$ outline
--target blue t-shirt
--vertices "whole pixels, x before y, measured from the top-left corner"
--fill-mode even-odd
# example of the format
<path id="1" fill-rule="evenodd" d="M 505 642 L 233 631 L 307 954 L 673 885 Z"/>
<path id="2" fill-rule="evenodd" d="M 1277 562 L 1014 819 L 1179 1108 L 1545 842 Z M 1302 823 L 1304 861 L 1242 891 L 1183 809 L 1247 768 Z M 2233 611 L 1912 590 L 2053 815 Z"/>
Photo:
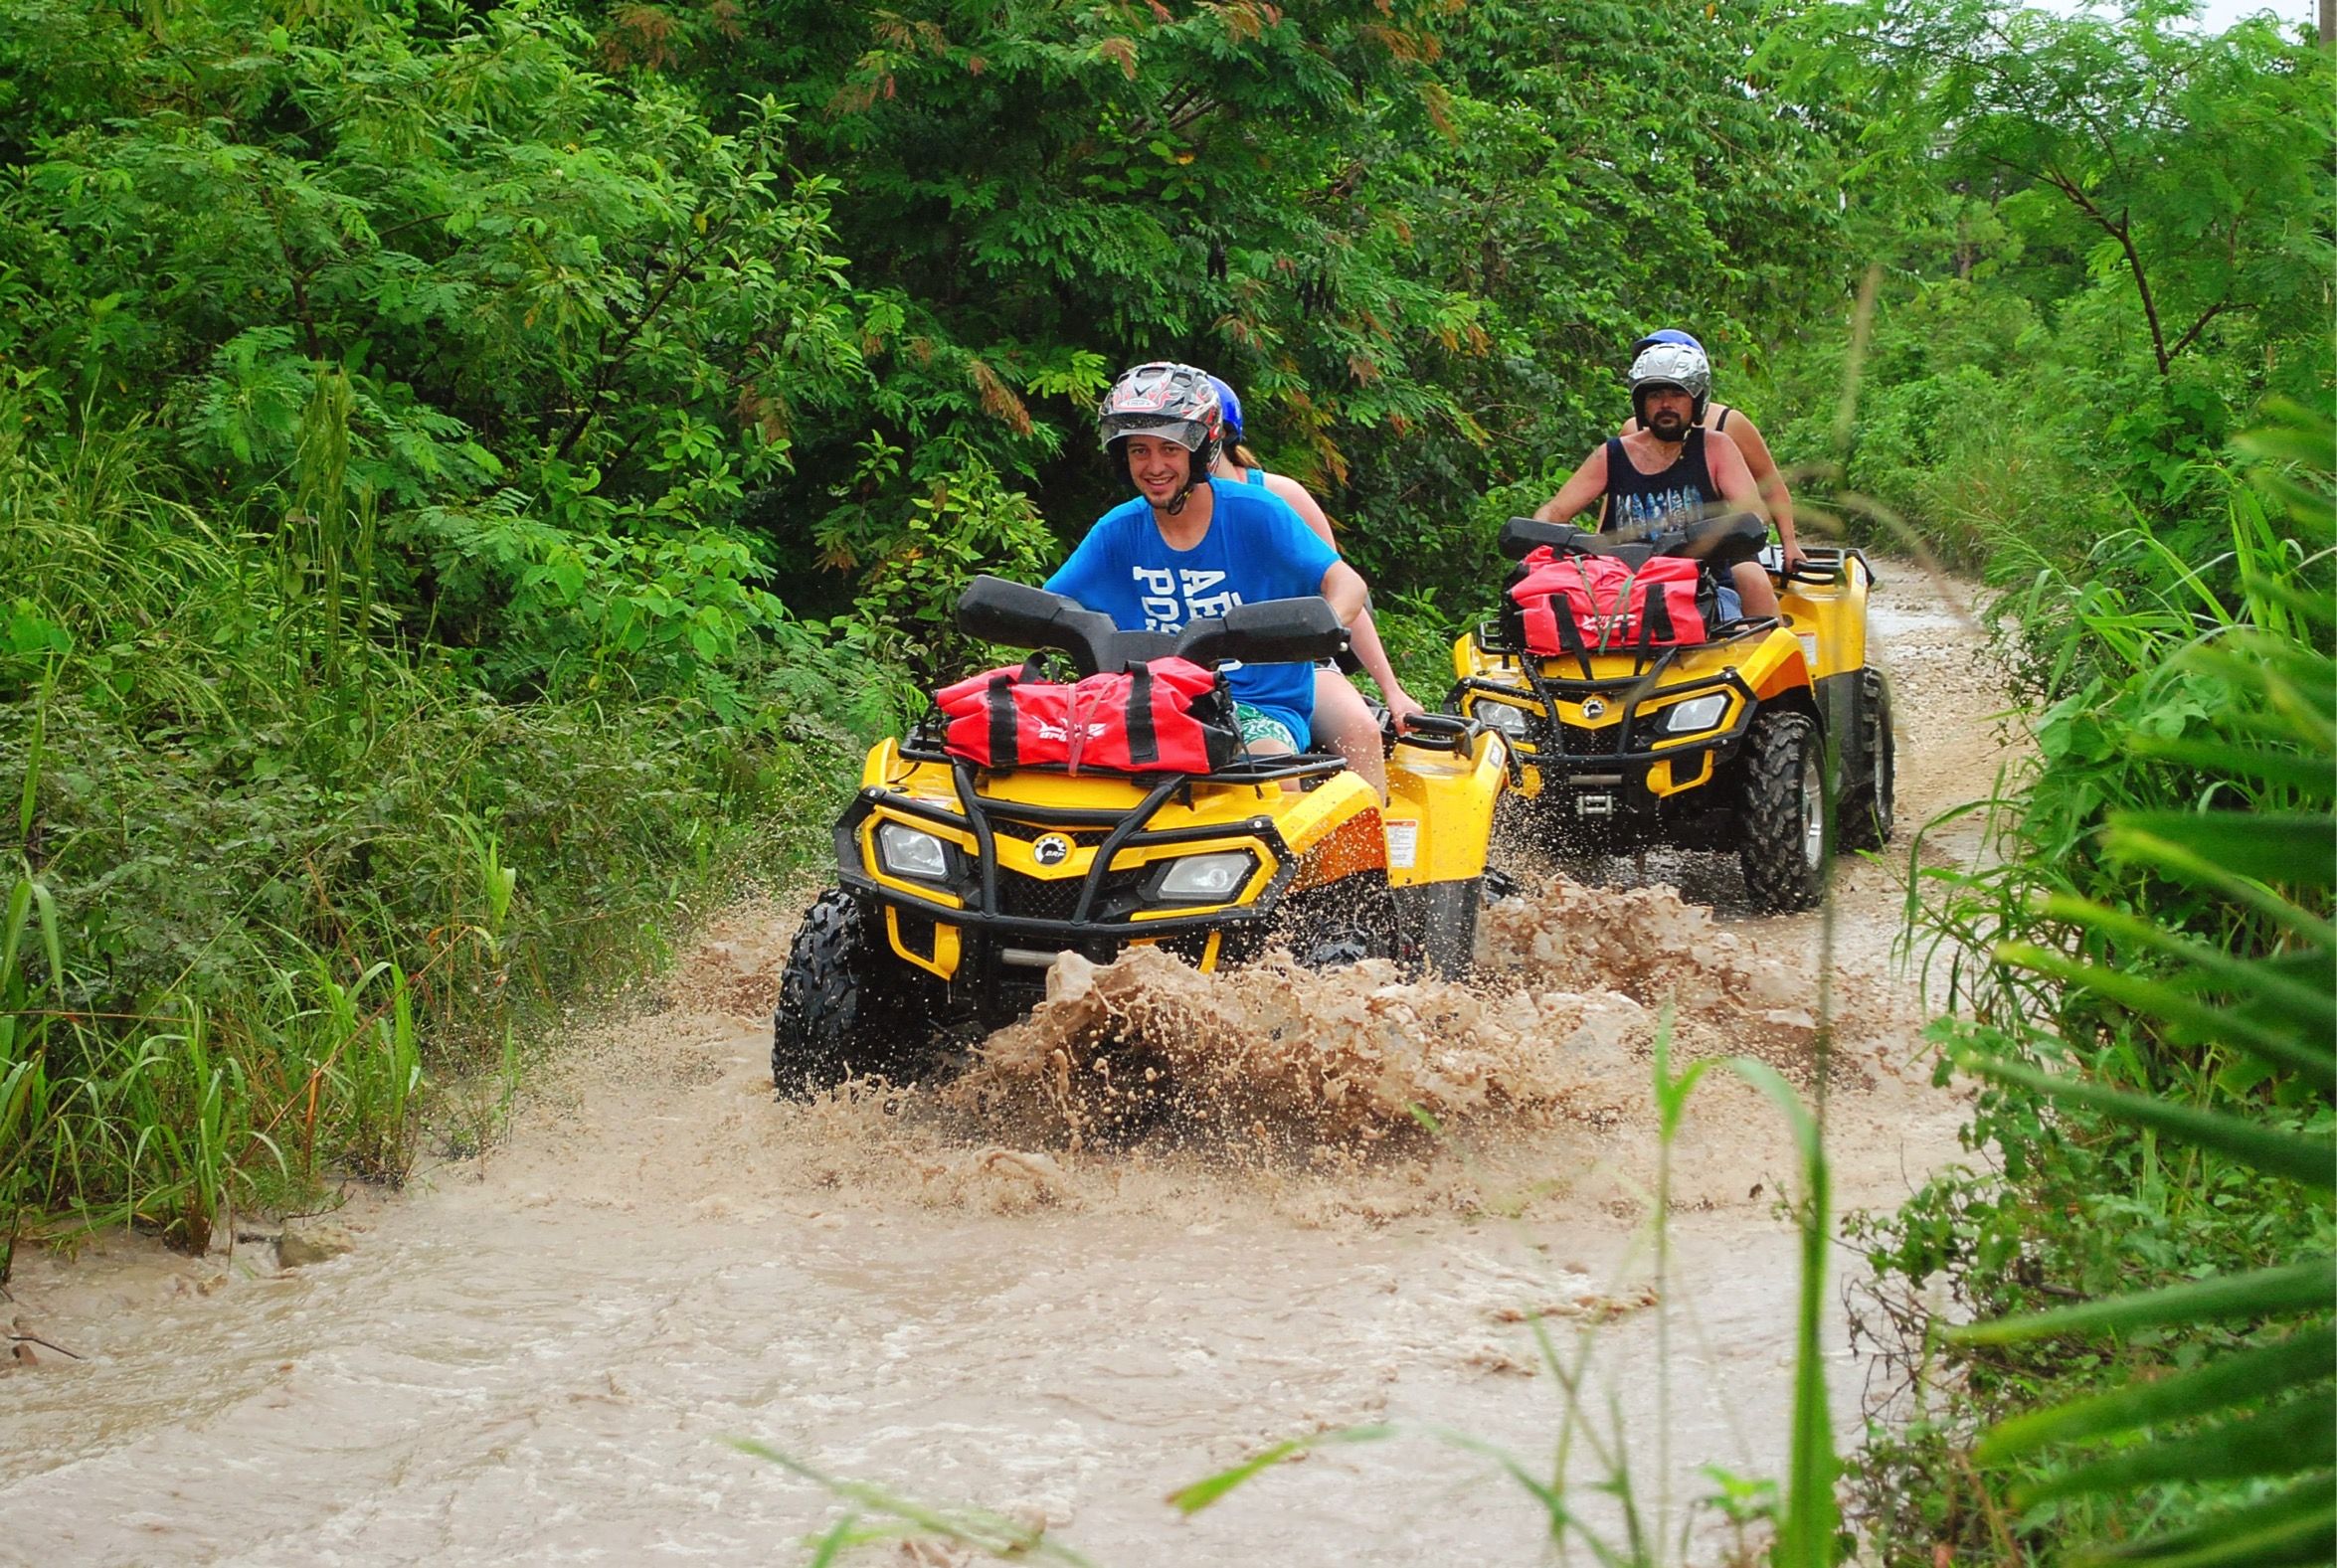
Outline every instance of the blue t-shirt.
<path id="1" fill-rule="evenodd" d="M 1164 540 L 1147 501 L 1136 497 L 1104 515 L 1044 586 L 1109 615 L 1122 630 L 1179 631 L 1190 619 L 1220 615 L 1238 604 L 1317 595 L 1338 553 L 1305 525 L 1285 501 L 1265 489 L 1210 479 L 1214 508 L 1208 530 L 1192 549 L 1177 552 Z M 1315 669 L 1306 663 L 1242 664 L 1224 669 L 1234 699 L 1258 708 L 1289 726 L 1302 747 L 1309 745 Z"/>

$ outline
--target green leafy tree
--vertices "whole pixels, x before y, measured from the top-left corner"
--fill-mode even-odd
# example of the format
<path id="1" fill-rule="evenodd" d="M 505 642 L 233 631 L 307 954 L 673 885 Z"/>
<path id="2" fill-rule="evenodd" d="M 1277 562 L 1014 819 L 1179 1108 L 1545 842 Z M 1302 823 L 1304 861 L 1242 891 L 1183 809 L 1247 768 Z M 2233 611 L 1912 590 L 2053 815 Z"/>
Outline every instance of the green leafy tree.
<path id="1" fill-rule="evenodd" d="M 287 481 L 319 373 L 346 380 L 346 458 L 334 483 L 379 510 L 385 599 L 437 633 L 484 643 L 499 680 L 536 683 L 571 665 L 628 664 L 630 679 L 692 680 L 744 634 L 771 629 L 779 603 L 754 585 L 764 565 L 705 532 L 790 468 L 791 431 L 806 412 L 861 385 L 859 323 L 826 228 L 828 187 L 785 168 L 786 111 L 769 98 L 738 104 L 734 131 L 716 132 L 683 93 L 646 79 L 625 86 L 589 69 L 589 36 L 554 8 L 353 7 L 285 26 L 272 11 L 228 0 L 182 10 L 150 29 L 106 7 L 9 0 L 0 23 L 22 91 L 0 114 L 0 143 L 24 150 L 0 195 L 0 287 L 10 299 L 0 354 L 46 379 L 53 413 L 100 423 L 157 419 L 186 455 L 189 497 L 242 509 L 265 531 L 294 507 Z"/>
<path id="2" fill-rule="evenodd" d="M 1186 357 L 1221 372 L 1244 392 L 1253 445 L 1326 496 L 1359 562 L 1388 588 L 1477 588 L 1489 569 L 1486 489 L 1523 480 L 1528 490 L 1620 416 L 1613 360 L 1650 323 L 1686 317 L 1755 353 L 1758 316 L 1829 285 L 1806 259 L 1833 206 L 1826 122 L 1748 59 L 1765 38 L 1752 12 L 1684 3 L 1580 10 L 1346 0 L 1302 9 L 1256 4 L 1023 2 L 998 8 L 926 0 L 870 12 L 782 2 L 757 8 L 625 6 L 602 13 L 606 58 L 698 84 L 711 103 L 740 92 L 782 92 L 805 104 L 800 155 L 839 185 L 833 221 L 856 281 L 875 295 L 867 348 L 879 391 L 868 407 L 801 435 L 804 468 L 837 501 L 818 526 L 816 562 L 897 579 L 896 556 L 931 557 L 914 508 L 924 499 L 980 493 L 979 459 L 1007 482 L 1032 486 L 1061 532 L 1116 500 L 1094 455 L 1087 412 L 1111 371 L 1143 357 Z"/>

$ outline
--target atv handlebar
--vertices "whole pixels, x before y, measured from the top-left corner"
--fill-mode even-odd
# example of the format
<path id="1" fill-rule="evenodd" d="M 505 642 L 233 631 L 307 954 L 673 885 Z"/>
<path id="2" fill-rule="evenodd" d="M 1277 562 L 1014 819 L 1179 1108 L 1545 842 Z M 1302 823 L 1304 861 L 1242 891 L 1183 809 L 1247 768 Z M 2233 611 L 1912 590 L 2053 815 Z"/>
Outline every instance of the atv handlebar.
<path id="1" fill-rule="evenodd" d="M 1302 662 L 1335 657 L 1348 649 L 1349 635 L 1327 601 L 1315 596 L 1233 606 L 1223 617 L 1196 618 L 1174 634 L 1120 630 L 1107 614 L 1085 609 L 1069 598 L 987 575 L 976 577 L 958 601 L 957 623 L 967 634 L 1010 646 L 1057 649 L 1070 654 L 1081 675 L 1116 671 L 1153 658 L 1177 655 L 1207 666 L 1236 659 L 1253 662 Z"/>
<path id="2" fill-rule="evenodd" d="M 1394 737 L 1395 741 L 1431 750 L 1458 754 L 1473 751 L 1474 739 L 1485 731 L 1481 721 L 1465 716 L 1424 711 L 1409 716 Z"/>
<path id="3" fill-rule="evenodd" d="M 986 574 L 977 576 L 960 597 L 955 614 L 958 627 L 970 636 L 1018 647 L 1053 648 L 1070 653 L 1083 675 L 1119 666 L 1108 661 L 1119 629 L 1108 615 L 1084 608 L 1066 597 Z"/>
<path id="4" fill-rule="evenodd" d="M 1318 596 L 1236 605 L 1221 619 L 1205 618 L 1192 621 L 1177 634 L 1174 652 L 1203 665 L 1234 658 L 1263 663 L 1305 662 L 1334 657 L 1348 650 L 1349 633 L 1328 602 Z"/>
<path id="5" fill-rule="evenodd" d="M 1498 544 L 1506 559 L 1521 560 L 1537 546 L 1548 546 L 1554 554 L 1604 555 L 1620 559 L 1635 569 L 1654 556 L 1683 556 L 1701 560 L 1719 568 L 1754 559 L 1767 541 L 1767 524 L 1753 512 L 1734 512 L 1666 527 L 1640 537 L 1587 531 L 1568 524 L 1543 522 L 1534 518 L 1513 517 L 1503 525 Z"/>
<path id="6" fill-rule="evenodd" d="M 1521 560 L 1534 548 L 1546 545 L 1556 554 L 1603 553 L 1598 534 L 1568 524 L 1544 522 L 1530 517 L 1512 517 L 1502 526 L 1498 541 L 1500 552 L 1508 560 Z"/>
<path id="7" fill-rule="evenodd" d="M 1881 581 L 1863 551 L 1855 546 L 1830 552 L 1833 559 L 1824 559 L 1814 556 L 1802 565 L 1784 570 L 1780 575 L 1789 582 L 1826 586 L 1840 585 L 1847 580 L 1850 563 L 1855 560 L 1864 570 L 1870 587 L 1881 587 Z"/>

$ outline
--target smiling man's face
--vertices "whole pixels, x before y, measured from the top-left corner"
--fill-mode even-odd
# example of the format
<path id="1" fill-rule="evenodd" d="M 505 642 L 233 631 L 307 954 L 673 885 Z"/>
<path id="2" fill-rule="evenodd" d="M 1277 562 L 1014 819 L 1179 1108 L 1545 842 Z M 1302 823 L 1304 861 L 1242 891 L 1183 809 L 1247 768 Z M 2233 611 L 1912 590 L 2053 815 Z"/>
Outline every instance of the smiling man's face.
<path id="1" fill-rule="evenodd" d="M 1156 436 L 1132 436 L 1125 439 L 1124 446 L 1131 476 L 1148 503 L 1164 507 L 1182 490 L 1191 471 L 1192 454 L 1176 442 Z"/>

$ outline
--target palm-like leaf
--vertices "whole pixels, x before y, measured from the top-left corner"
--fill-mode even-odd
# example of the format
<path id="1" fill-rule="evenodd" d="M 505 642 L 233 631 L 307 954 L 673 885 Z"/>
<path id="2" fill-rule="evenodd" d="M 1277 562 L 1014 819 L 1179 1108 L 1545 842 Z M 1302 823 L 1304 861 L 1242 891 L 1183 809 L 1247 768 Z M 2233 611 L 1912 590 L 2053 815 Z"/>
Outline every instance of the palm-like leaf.
<path id="1" fill-rule="evenodd" d="M 2233 951 L 2166 924 L 2071 897 L 2052 899 L 2045 911 L 2125 961 L 2086 963 L 2034 944 L 2004 944 L 1998 958 L 2120 1004 L 2170 1040 L 2243 1049 L 2306 1086 L 2323 1105 L 2337 1086 L 2337 984 L 2329 922 L 2280 890 L 2324 890 L 2337 880 L 2337 817 L 2330 813 L 2326 740 L 2273 757 L 2243 751 L 2226 760 L 2234 772 L 2307 797 L 2321 809 L 2137 813 L 2113 818 L 2103 840 L 2110 855 L 2205 894 L 2257 933 L 2259 957 Z M 2177 1323 L 2302 1316 L 2307 1322 L 2284 1341 L 2221 1358 L 2189 1374 L 2022 1416 L 1989 1432 L 1977 1451 L 1983 1463 L 2168 1425 L 2180 1430 L 2081 1460 L 2014 1492 L 2016 1505 L 2159 1484 L 2327 1472 L 2337 1461 L 2337 1352 L 2327 1317 L 2337 1299 L 2337 1263 L 2320 1258 L 1958 1329 L 1964 1343 L 1996 1343 Z M 2337 1141 L 2267 1124 L 2259 1114 L 2215 1110 L 2049 1074 L 2019 1062 L 1972 1057 L 1966 1069 L 2100 1113 L 2325 1194 L 2337 1183 Z M 2196 1568 L 2329 1560 L 2337 1529 L 2330 1478 L 2324 1474 L 2274 1497 L 2216 1513 L 2191 1531 L 2141 1541 L 2090 1560 Z M 2318 703 L 2293 701 L 2294 672 L 2267 660 L 2251 689 L 2262 710 L 2316 716 Z M 2205 756 L 2162 747 L 2169 760 L 2199 765 Z M 2235 1418 L 2205 1427 L 2202 1419 L 2227 1411 Z"/>
<path id="2" fill-rule="evenodd" d="M 2296 1184 L 2322 1203 L 2337 1184 L 2337 1149 L 2323 1113 L 2337 1093 L 2337 934 L 2328 912 L 2337 877 L 2337 675 L 2329 605 L 2249 495 L 2234 508 L 2244 592 L 2237 608 L 2218 602 L 2195 613 L 2213 628 L 2169 665 L 2211 678 L 2224 696 L 2209 735 L 2123 735 L 2127 754 L 2191 773 L 2199 809 L 2113 812 L 2095 838 L 2103 857 L 2170 895 L 2106 902 L 2060 893 L 2033 906 L 2042 926 L 2064 940 L 1998 944 L 1998 963 L 2055 981 L 2065 997 L 2086 995 L 2161 1049 L 2246 1052 L 2272 1072 L 2280 1094 L 2217 1104 L 2121 1090 L 1997 1057 L 1965 1056 L 1964 1068 Z M 2328 1561 L 2337 1549 L 2337 1259 L 2314 1257 L 1954 1329 L 1950 1337 L 1969 1346 L 2213 1323 L 2256 1335 L 2254 1343 L 2174 1376 L 2016 1416 L 1984 1434 L 1975 1458 L 1994 1467 L 2052 1450 L 2072 1454 L 2061 1468 L 2012 1490 L 2016 1506 L 2168 1484 L 2313 1474 L 2287 1489 L 2212 1512 L 2189 1528 L 2077 1555 L 2075 1561 L 2181 1568 Z M 2312 432 L 2262 433 L 2243 445 L 2259 458 L 2309 459 L 2326 477 L 2326 423 Z M 2327 522 L 2326 494 L 2286 480 L 2258 492 Z M 2268 1325 L 2294 1321 L 2286 1337 L 2268 1338 Z"/>

